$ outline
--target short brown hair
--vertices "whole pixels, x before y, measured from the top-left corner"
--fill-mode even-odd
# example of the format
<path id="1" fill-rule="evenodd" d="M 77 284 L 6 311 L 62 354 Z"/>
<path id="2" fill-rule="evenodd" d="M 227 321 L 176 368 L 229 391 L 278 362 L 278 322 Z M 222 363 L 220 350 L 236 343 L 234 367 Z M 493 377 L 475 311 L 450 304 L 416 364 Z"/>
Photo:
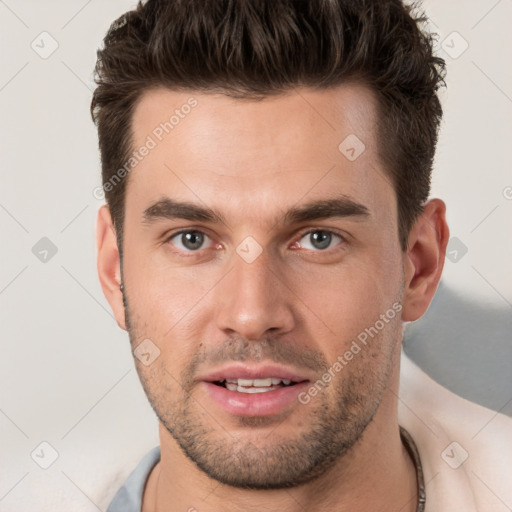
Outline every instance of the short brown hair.
<path id="1" fill-rule="evenodd" d="M 402 250 L 406 251 L 409 232 L 429 195 L 432 165 L 442 110 L 436 91 L 444 84 L 445 62 L 433 53 L 432 37 L 421 30 L 421 23 L 427 19 L 414 7 L 405 5 L 399 0 L 148 0 L 120 17 L 111 26 L 98 53 L 96 68 L 96 87 L 91 104 L 91 114 L 98 128 L 103 184 L 108 183 L 129 157 L 132 147 L 131 120 L 137 100 L 150 88 L 162 86 L 175 90 L 192 90 L 221 93 L 236 98 L 259 99 L 300 86 L 322 89 L 357 80 L 376 92 L 379 108 L 378 144 L 380 157 L 395 189 L 398 206 L 399 238 Z M 126 184 L 126 178 L 115 186 L 105 190 L 121 252 Z"/>

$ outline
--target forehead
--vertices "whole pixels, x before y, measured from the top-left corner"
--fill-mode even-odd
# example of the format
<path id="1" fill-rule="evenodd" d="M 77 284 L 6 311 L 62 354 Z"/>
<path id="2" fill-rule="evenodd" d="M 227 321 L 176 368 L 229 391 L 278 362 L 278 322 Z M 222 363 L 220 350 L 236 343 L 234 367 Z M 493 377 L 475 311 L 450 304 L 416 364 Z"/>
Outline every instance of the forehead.
<path id="1" fill-rule="evenodd" d="M 145 154 L 130 171 L 126 195 L 127 221 L 131 213 L 138 215 L 161 196 L 201 203 L 238 216 L 243 209 L 246 216 L 261 219 L 263 212 L 273 213 L 277 210 L 308 200 L 329 198 L 344 195 L 366 204 L 370 210 L 388 209 L 394 198 L 394 192 L 378 160 L 376 133 L 376 101 L 372 92 L 362 86 L 344 85 L 329 90 L 315 91 L 306 88 L 298 89 L 260 100 L 235 99 L 219 94 L 206 94 L 195 91 L 176 91 L 157 89 L 146 92 L 138 102 L 132 119 L 133 151 Z"/>

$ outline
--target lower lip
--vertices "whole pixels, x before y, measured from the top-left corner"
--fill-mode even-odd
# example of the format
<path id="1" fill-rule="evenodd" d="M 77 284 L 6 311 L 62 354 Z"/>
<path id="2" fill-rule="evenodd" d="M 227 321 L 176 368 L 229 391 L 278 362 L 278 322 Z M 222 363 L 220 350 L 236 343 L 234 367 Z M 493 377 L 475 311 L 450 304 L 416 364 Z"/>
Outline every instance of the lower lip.
<path id="1" fill-rule="evenodd" d="M 247 393 L 232 391 L 212 383 L 203 381 L 202 383 L 213 400 L 226 412 L 230 414 L 244 416 L 268 416 L 281 413 L 298 401 L 298 397 L 299 393 L 307 388 L 308 382 L 299 383 L 292 386 L 282 387 L 272 391 L 257 393 Z"/>

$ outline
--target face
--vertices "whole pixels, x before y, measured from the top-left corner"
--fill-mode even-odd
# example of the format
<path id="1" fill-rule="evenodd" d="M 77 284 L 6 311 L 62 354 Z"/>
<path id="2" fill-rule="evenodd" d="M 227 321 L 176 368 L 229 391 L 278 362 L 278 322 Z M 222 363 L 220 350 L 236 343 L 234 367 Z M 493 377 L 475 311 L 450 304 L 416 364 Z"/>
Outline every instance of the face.
<path id="1" fill-rule="evenodd" d="M 125 290 L 126 324 L 133 349 L 144 346 L 150 365 L 135 359 L 142 385 L 162 425 L 191 460 L 209 476 L 229 485 L 261 488 L 294 486 L 318 476 L 349 451 L 384 402 L 401 337 L 402 259 L 398 238 L 397 205 L 394 190 L 379 161 L 376 140 L 375 97 L 363 87 L 346 85 L 326 91 L 301 90 L 258 101 L 238 100 L 219 95 L 154 90 L 144 94 L 133 116 L 134 148 L 153 146 L 130 173 L 126 193 L 122 272 Z M 178 110 L 171 128 L 164 124 Z"/>

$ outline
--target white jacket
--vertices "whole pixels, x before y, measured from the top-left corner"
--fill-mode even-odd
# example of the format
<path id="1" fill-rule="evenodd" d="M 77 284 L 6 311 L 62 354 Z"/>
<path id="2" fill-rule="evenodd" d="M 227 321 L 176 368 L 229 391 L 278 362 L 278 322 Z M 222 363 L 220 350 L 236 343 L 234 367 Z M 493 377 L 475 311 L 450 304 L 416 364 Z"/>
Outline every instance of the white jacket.
<path id="1" fill-rule="evenodd" d="M 399 424 L 407 429 L 415 441 L 422 461 L 426 491 L 426 512 L 504 512 L 512 510 L 512 419 L 459 397 L 432 380 L 402 353 L 399 401 Z"/>

